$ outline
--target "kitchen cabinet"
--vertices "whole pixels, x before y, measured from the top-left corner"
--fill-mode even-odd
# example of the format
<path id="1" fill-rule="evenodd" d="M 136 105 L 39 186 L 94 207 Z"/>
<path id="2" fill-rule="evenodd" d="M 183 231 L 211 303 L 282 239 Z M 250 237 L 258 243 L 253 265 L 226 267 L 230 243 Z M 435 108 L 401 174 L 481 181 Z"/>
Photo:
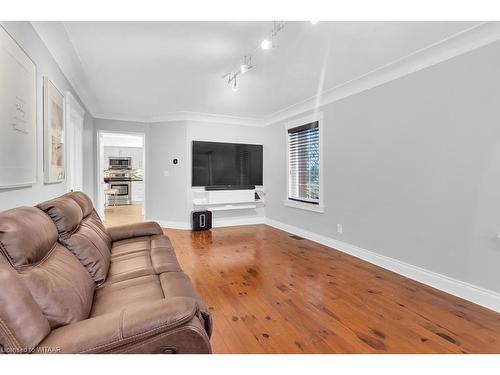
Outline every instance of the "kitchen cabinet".
<path id="1" fill-rule="evenodd" d="M 132 184 L 131 188 L 132 190 L 132 203 L 137 204 L 142 204 L 144 201 L 145 192 L 144 189 L 144 181 L 134 181 L 130 184 Z"/>

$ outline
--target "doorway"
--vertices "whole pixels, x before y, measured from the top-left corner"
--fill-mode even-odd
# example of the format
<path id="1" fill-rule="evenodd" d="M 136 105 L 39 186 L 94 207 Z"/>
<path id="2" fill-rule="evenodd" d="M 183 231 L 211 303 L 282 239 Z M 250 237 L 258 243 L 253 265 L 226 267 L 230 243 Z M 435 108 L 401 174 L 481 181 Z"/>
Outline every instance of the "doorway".
<path id="1" fill-rule="evenodd" d="M 98 192 L 98 212 L 104 219 L 104 224 L 108 227 L 129 224 L 144 221 L 145 191 L 145 133 L 116 132 L 112 131 L 98 131 L 98 156 L 99 164 L 98 171 L 99 175 Z"/>
<path id="2" fill-rule="evenodd" d="M 67 191 L 83 191 L 83 131 L 85 111 L 75 99 L 70 92 L 66 92 L 65 97 L 65 109 L 67 137 L 66 157 L 67 159 Z"/>

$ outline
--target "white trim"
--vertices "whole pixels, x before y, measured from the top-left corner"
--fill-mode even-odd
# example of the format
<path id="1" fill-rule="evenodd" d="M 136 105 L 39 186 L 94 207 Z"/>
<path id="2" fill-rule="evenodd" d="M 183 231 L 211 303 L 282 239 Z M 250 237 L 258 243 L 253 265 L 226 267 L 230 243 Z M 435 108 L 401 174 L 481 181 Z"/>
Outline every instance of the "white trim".
<path id="1" fill-rule="evenodd" d="M 266 220 L 264 216 L 259 217 L 239 218 L 220 218 L 222 219 L 213 218 L 212 224 L 212 228 L 228 227 L 246 225 L 265 224 Z M 173 221 L 167 221 L 151 219 L 154 221 L 158 222 L 162 228 L 180 229 L 187 230 L 191 230 L 191 225 L 189 222 Z"/>
<path id="2" fill-rule="evenodd" d="M 76 182 L 76 176 L 79 175 L 81 184 L 80 188 L 83 190 L 83 164 L 84 160 L 83 149 L 83 139 L 85 111 L 70 92 L 66 90 L 65 95 L 65 109 L 66 143 L 66 190 L 68 191 L 78 190 Z M 75 164 L 76 154 L 75 145 L 76 147 L 78 142 L 81 153 L 80 157 L 82 164 L 79 166 L 80 170 L 77 169 Z M 76 139 L 77 132 L 81 135 L 80 139 Z M 77 128 L 79 132 L 76 131 Z"/>
<path id="3" fill-rule="evenodd" d="M 97 171 L 98 175 L 97 186 L 97 195 L 96 199 L 97 205 L 97 212 L 105 218 L 105 201 L 103 184 L 104 176 L 104 170 L 105 166 L 100 162 L 106 162 L 102 160 L 104 149 L 103 140 L 103 135 L 108 134 L 123 134 L 140 136 L 143 140 L 143 144 L 142 148 L 143 152 L 143 174 L 144 190 L 143 213 L 147 212 L 148 200 L 147 186 L 149 186 L 147 180 L 149 171 L 148 168 L 149 164 L 147 158 L 148 149 L 147 148 L 148 143 L 147 140 L 147 132 L 133 131 L 110 130 L 104 129 L 96 129 L 97 147 L 96 151 L 97 155 Z"/>
<path id="4" fill-rule="evenodd" d="M 283 202 L 285 206 L 300 209 L 316 212 L 322 213 L 325 211 L 325 207 L 322 205 L 311 204 L 309 203 L 291 200 L 286 198 Z"/>
<path id="5" fill-rule="evenodd" d="M 393 258 L 388 257 L 366 249 L 293 226 L 272 219 L 266 218 L 265 223 L 276 228 L 305 238 L 351 255 L 386 269 L 422 283 L 477 304 L 500 313 L 500 293 L 467 283 L 420 267 L 415 266 Z"/>
<path id="6" fill-rule="evenodd" d="M 294 104 L 265 117 L 262 122 L 267 126 L 300 114 L 320 107 L 381 85 L 442 62 L 500 40 L 500 22 L 489 21 L 480 23 L 468 29 L 461 31 L 438 42 L 425 47 L 412 53 L 332 88 L 325 90 L 319 94 Z"/>
<path id="7" fill-rule="evenodd" d="M 70 91 L 66 91 L 65 93 L 66 105 L 70 107 L 71 111 L 75 111 L 82 119 L 84 119 L 86 112 L 85 110 L 76 99 Z"/>
<path id="8" fill-rule="evenodd" d="M 97 101 L 88 88 L 87 82 L 89 81 L 81 59 L 67 30 L 64 22 L 60 21 L 47 22 L 43 21 L 29 21 L 62 72 L 91 115 L 93 116 L 93 111 L 97 106 Z"/>
<path id="9" fill-rule="evenodd" d="M 137 117 L 118 114 L 95 113 L 94 109 L 97 101 L 89 94 L 76 73 L 79 70 L 84 72 L 83 64 L 79 67 L 70 66 L 69 61 L 66 65 L 56 52 L 56 49 L 58 41 L 51 40 L 37 22 L 32 22 L 33 26 L 76 91 L 93 117 L 98 118 L 149 123 L 154 122 L 193 121 L 212 122 L 252 126 L 267 126 L 311 110 L 356 94 L 442 62 L 500 40 L 500 22 L 495 21 L 481 22 L 468 29 L 461 31 L 433 44 L 423 48 L 367 73 L 336 86 L 325 90 L 317 95 L 301 101 L 261 118 L 251 118 L 184 111 L 168 113 L 164 116 L 152 117 Z M 73 44 L 74 53 L 78 55 Z M 65 36 L 71 41 L 69 35 Z"/>
<path id="10" fill-rule="evenodd" d="M 189 222 L 169 221 L 167 221 L 151 219 L 152 221 L 156 221 L 163 228 L 177 229 L 181 229 L 185 230 L 186 229 L 190 229 L 191 227 Z"/>
<path id="11" fill-rule="evenodd" d="M 265 126 L 260 119 L 234 116 L 209 113 L 205 113 L 185 111 L 180 111 L 176 112 L 172 112 L 162 116 L 155 116 L 151 117 L 143 116 L 133 116 L 105 113 L 95 113 L 94 118 L 124 121 L 129 121 L 147 123 L 176 122 L 181 121 L 188 121 L 203 122 L 249 126 L 255 126 L 260 127 Z"/>
<path id="12" fill-rule="evenodd" d="M 316 112 L 314 113 L 285 123 L 286 151 L 286 177 L 285 196 L 286 198 L 284 202 L 285 205 L 300 209 L 304 209 L 321 213 L 324 212 L 324 187 L 323 183 L 324 179 L 323 160 L 323 112 Z M 292 128 L 311 123 L 314 122 L 318 122 L 319 134 L 319 204 L 315 208 L 317 209 L 312 208 L 313 205 L 293 201 L 288 199 L 289 183 L 289 141 L 288 130 Z"/>

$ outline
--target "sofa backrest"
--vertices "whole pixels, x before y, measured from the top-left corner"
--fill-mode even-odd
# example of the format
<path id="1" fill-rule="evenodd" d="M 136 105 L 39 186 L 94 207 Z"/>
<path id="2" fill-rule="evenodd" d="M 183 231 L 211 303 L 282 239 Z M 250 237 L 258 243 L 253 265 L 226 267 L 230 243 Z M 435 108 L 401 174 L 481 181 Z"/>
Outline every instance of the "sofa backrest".
<path id="1" fill-rule="evenodd" d="M 18 350 L 33 348 L 54 328 L 79 321 L 87 318 L 91 308 L 95 286 L 89 274 L 74 255 L 57 242 L 58 232 L 52 220 L 40 210 L 32 207 L 22 207 L 0 213 L 0 343 L 5 348 L 12 348 Z"/>
<path id="2" fill-rule="evenodd" d="M 99 285 L 105 281 L 110 265 L 111 251 L 111 239 L 94 209 L 91 201 L 84 193 L 68 193 L 63 196 L 41 203 L 37 207 L 45 212 L 53 221 L 57 228 L 60 243 L 70 250 L 87 270 L 96 284 Z"/>

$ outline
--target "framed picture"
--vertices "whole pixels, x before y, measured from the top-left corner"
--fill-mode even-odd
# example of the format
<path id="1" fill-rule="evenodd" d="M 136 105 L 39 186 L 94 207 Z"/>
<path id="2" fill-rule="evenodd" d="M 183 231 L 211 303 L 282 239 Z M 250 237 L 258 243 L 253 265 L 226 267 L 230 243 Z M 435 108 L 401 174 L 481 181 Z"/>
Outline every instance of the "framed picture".
<path id="1" fill-rule="evenodd" d="M 30 58 L 0 24 L 0 155 L 0 189 L 30 186 L 36 183 L 37 177 L 37 149 L 36 88 L 36 66 Z"/>
<path id="2" fill-rule="evenodd" d="M 43 87 L 44 91 L 43 99 L 44 105 L 44 183 L 58 183 L 65 180 L 65 135 L 64 96 L 48 78 L 44 77 Z"/>

